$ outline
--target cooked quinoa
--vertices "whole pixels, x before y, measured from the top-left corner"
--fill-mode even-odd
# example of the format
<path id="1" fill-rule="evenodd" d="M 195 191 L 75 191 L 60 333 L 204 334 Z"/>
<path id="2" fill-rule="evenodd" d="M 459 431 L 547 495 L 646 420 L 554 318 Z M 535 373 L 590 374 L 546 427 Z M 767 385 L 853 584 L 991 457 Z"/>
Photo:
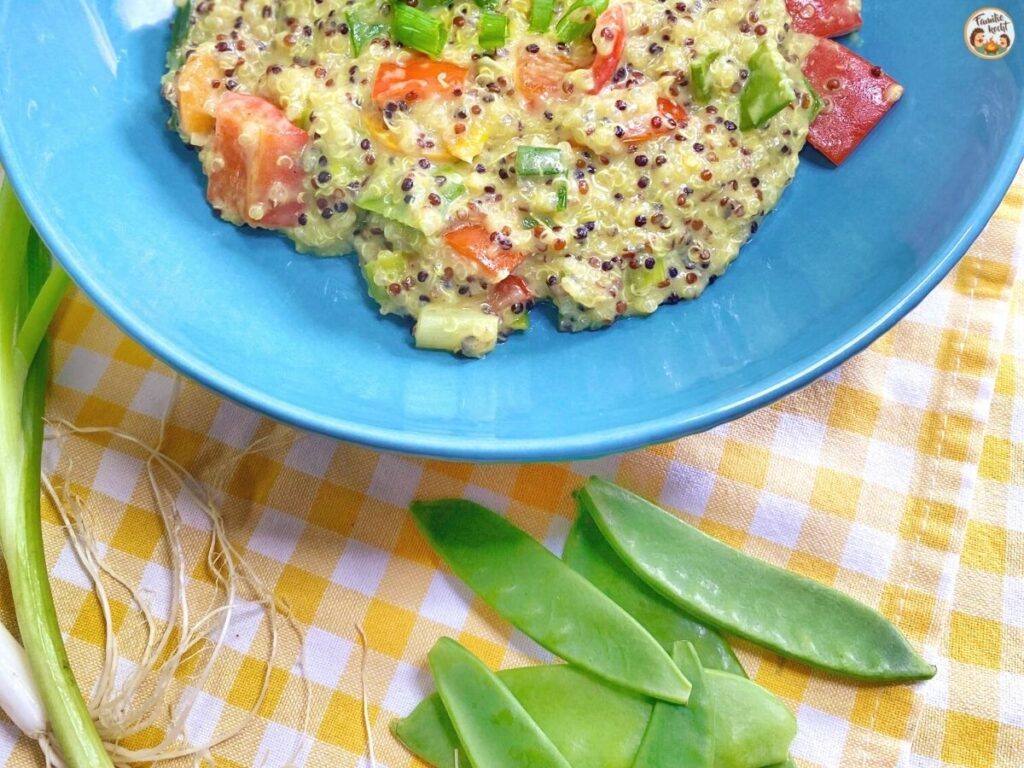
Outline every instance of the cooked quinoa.
<path id="1" fill-rule="evenodd" d="M 613 1 L 573 10 L 556 1 L 547 32 L 530 32 L 533 0 L 497 0 L 492 4 L 419 2 L 415 10 L 443 30 L 435 57 L 399 44 L 395 4 L 351 0 L 203 0 L 184 10 L 163 87 L 183 139 L 199 147 L 212 205 L 230 222 L 280 229 L 304 252 L 330 257 L 356 252 L 370 293 L 385 312 L 414 318 L 417 344 L 479 357 L 514 331 L 526 329 L 535 302 L 552 301 L 562 330 L 600 329 L 625 316 L 652 314 L 659 306 L 697 297 L 723 273 L 792 180 L 817 102 L 800 69 L 813 40 L 792 31 L 784 0 Z M 280 121 L 289 144 L 263 144 L 274 130 L 250 130 L 246 122 L 253 114 Z M 269 179 L 262 186 L 245 174 L 226 176 L 241 155 L 251 162 L 255 153 Z M 580 38 L 559 43 L 558 23 L 568 9 L 586 30 Z M 766 120 L 750 91 L 767 85 L 779 102 Z M 485 24 L 507 25 L 497 47 L 482 46 L 479 27 Z M 243 124 L 232 134 L 229 108 Z"/>

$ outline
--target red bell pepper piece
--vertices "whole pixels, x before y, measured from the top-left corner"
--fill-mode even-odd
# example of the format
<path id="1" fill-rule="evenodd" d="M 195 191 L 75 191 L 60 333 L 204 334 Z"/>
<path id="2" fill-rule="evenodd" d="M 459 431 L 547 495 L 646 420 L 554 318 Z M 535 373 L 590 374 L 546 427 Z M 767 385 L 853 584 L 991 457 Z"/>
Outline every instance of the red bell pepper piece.
<path id="1" fill-rule="evenodd" d="M 863 22 L 861 14 L 861 0 L 786 0 L 795 31 L 822 37 L 832 38 L 848 34 L 861 28 Z"/>
<path id="2" fill-rule="evenodd" d="M 372 91 L 372 97 L 375 104 L 382 106 L 391 101 L 404 101 L 408 102 L 433 96 L 451 96 L 457 90 L 463 86 L 469 73 L 467 69 L 450 62 L 435 60 L 420 54 L 415 54 L 400 63 L 391 61 L 381 63 L 376 74 Z"/>
<path id="3" fill-rule="evenodd" d="M 902 96 L 903 88 L 879 67 L 872 64 L 846 48 L 830 40 L 822 39 L 811 52 L 804 66 L 804 73 L 824 103 L 823 109 L 811 126 L 808 137 L 810 143 L 836 165 L 840 165 Z"/>
<path id="4" fill-rule="evenodd" d="M 459 255 L 477 264 L 484 273 L 490 277 L 499 279 L 505 277 L 523 261 L 523 254 L 511 248 L 505 248 L 495 233 L 490 232 L 481 221 L 471 221 L 455 226 L 444 234 L 445 243 Z"/>
<path id="5" fill-rule="evenodd" d="M 299 198 L 305 187 L 306 174 L 302 164 L 302 155 L 309 141 L 306 131 L 292 124 L 281 110 L 266 100 L 259 97 L 228 92 L 217 103 L 212 155 L 220 159 L 209 173 L 207 195 L 209 202 L 229 219 L 242 221 L 254 227 L 274 228 L 295 226 L 305 207 Z"/>
<path id="6" fill-rule="evenodd" d="M 622 4 L 615 4 L 607 9 L 598 17 L 592 37 L 597 52 L 591 68 L 593 84 L 589 94 L 597 94 L 612 79 L 620 64 L 625 46 L 628 27 Z"/>

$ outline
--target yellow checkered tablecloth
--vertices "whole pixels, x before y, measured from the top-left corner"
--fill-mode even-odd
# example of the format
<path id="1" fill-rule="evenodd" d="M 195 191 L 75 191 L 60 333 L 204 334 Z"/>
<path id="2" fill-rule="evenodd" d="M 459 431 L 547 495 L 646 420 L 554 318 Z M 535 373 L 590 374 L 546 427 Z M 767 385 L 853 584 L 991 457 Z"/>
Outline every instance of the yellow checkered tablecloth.
<path id="1" fill-rule="evenodd" d="M 574 514 L 570 493 L 590 473 L 606 475 L 694 520 L 706 531 L 752 554 L 836 586 L 881 609 L 940 667 L 935 680 L 912 687 L 853 686 L 741 644 L 740 653 L 753 678 L 786 699 L 800 721 L 793 752 L 802 766 L 931 768 L 944 765 L 1024 767 L 1024 376 L 1024 283 L 1013 284 L 1023 242 L 1024 175 L 967 257 L 920 307 L 864 353 L 814 384 L 768 408 L 705 434 L 596 462 L 513 466 L 475 466 L 399 457 L 333 441 L 274 423 L 190 383 L 184 384 L 166 426 L 164 450 L 206 482 L 223 474 L 223 511 L 229 535 L 306 630 L 304 663 L 298 665 L 298 640 L 287 634 L 258 718 L 239 737 L 214 750 L 214 764 L 225 766 L 369 766 L 362 719 L 361 651 L 355 626 L 367 633 L 366 694 L 379 767 L 402 768 L 415 763 L 387 732 L 390 719 L 408 713 L 429 686 L 424 655 L 439 635 L 454 635 L 495 668 L 549 658 L 442 570 L 404 512 L 413 497 L 466 496 L 499 510 L 557 551 Z M 57 322 L 49 416 L 83 426 L 112 425 L 155 444 L 163 410 L 175 391 L 173 373 L 119 332 L 79 293 L 69 298 Z M 158 616 L 169 573 L 141 451 L 98 433 L 49 444 L 45 464 L 91 508 L 106 558 L 150 596 Z M 200 740 L 250 707 L 260 685 L 266 629 L 257 610 L 241 611 L 233 625 L 215 677 L 196 701 L 187 734 Z M 45 507 L 45 532 L 58 608 L 75 671 L 87 689 L 100 666 L 102 633 L 97 606 L 52 508 Z M 195 591 L 206 589 L 204 522 L 182 503 L 181 523 Z M 0 765 L 40 766 L 36 748 L 0 719 Z M 114 601 L 114 622 L 124 629 L 132 622 L 129 605 Z M 311 690 L 309 724 L 302 728 L 303 677 Z M 0 620 L 12 622 L 9 594 L 0 591 Z M 242 455 L 255 439 L 264 450 Z M 135 741 L 160 738 L 155 728 Z"/>

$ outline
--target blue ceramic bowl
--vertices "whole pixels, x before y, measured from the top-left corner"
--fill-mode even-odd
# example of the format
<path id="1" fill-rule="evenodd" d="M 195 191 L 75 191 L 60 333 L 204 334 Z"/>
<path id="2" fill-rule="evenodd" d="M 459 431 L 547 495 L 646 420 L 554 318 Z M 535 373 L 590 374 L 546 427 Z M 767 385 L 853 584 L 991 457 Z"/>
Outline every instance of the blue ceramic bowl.
<path id="1" fill-rule="evenodd" d="M 169 33 L 170 0 L 35 0 L 0 0 L 0 156 L 33 221 L 79 285 L 126 331 L 174 367 L 237 400 L 302 427 L 385 449 L 451 458 L 524 461 L 580 458 L 633 448 L 706 429 L 753 410 L 811 381 L 864 347 L 913 307 L 951 269 L 994 210 L 1020 162 L 1024 145 L 1024 41 L 1002 61 L 983 61 L 968 52 L 961 34 L 971 6 L 927 0 L 865 0 L 866 27 L 847 43 L 906 85 L 904 100 L 841 169 L 833 169 L 809 151 L 782 203 L 726 275 L 701 298 L 596 333 L 558 334 L 548 315 L 480 362 L 415 350 L 406 323 L 380 317 L 365 293 L 353 259 L 321 259 L 298 255 L 283 238 L 218 222 L 206 204 L 197 160 L 164 126 L 168 114 L 158 89 Z M 1024 25 L 1024 10 L 1016 0 L 1008 10 Z"/>

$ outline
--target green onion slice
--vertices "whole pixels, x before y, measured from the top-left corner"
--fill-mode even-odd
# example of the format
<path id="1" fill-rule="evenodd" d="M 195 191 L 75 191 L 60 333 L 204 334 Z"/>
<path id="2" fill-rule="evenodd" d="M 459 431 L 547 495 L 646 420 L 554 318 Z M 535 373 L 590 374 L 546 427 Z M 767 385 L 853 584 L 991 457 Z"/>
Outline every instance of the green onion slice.
<path id="1" fill-rule="evenodd" d="M 574 42 L 587 38 L 592 33 L 598 17 L 608 7 L 608 0 L 575 0 L 558 21 L 555 27 L 557 41 L 565 43 Z"/>
<path id="2" fill-rule="evenodd" d="M 529 31 L 537 33 L 543 33 L 547 32 L 551 24 L 554 12 L 554 0 L 533 0 L 530 11 L 529 22 Z"/>
<path id="3" fill-rule="evenodd" d="M 393 6 L 392 16 L 392 33 L 396 40 L 409 48 L 420 51 L 434 58 L 439 56 L 447 43 L 448 35 L 448 27 L 443 21 L 418 8 L 411 7 L 403 3 L 398 3 Z"/>
<path id="4" fill-rule="evenodd" d="M 557 190 L 557 205 L 556 209 L 560 211 L 566 210 L 568 206 L 568 184 L 564 182 L 558 185 Z"/>
<path id="5" fill-rule="evenodd" d="M 521 177 L 556 176 L 565 174 L 568 170 L 560 149 L 551 147 L 521 146 L 517 149 L 515 163 L 516 173 Z"/>
<path id="6" fill-rule="evenodd" d="M 367 45 L 375 39 L 388 36 L 388 24 L 381 22 L 368 22 L 355 12 L 350 11 L 346 15 L 346 19 L 350 32 L 350 38 L 353 52 L 356 56 L 360 55 Z"/>
<path id="7" fill-rule="evenodd" d="M 691 65 L 690 72 L 691 87 L 696 101 L 701 104 L 707 104 L 711 97 L 711 84 L 709 80 L 709 72 L 711 65 L 721 56 L 721 51 L 713 51 L 694 60 Z"/>
<path id="8" fill-rule="evenodd" d="M 481 11 L 478 29 L 479 44 L 482 49 L 491 50 L 503 47 L 506 43 L 508 30 L 508 20 L 504 15 L 487 11 Z"/>

